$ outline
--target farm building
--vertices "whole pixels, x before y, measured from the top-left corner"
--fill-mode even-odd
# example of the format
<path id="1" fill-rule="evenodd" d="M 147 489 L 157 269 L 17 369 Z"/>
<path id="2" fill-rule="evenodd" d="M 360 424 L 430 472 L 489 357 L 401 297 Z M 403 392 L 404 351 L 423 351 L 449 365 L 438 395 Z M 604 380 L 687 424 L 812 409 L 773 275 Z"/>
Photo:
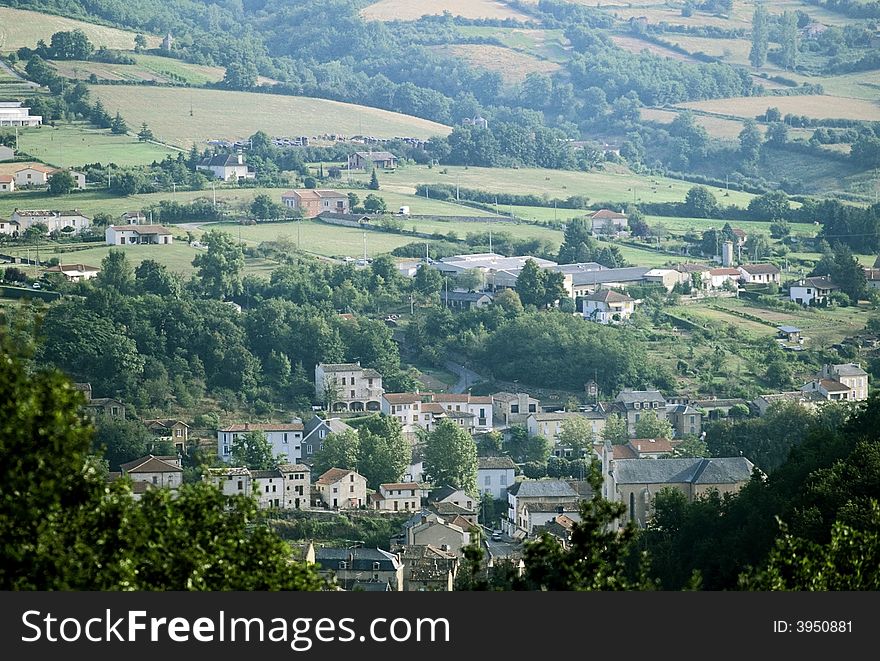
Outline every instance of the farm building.
<path id="1" fill-rule="evenodd" d="M 359 151 L 349 156 L 348 161 L 348 168 L 354 170 L 369 170 L 373 168 L 384 169 L 394 169 L 397 164 L 397 157 L 386 151 L 367 152 Z"/>
<path id="2" fill-rule="evenodd" d="M 334 190 L 322 189 L 298 189 L 285 192 L 281 197 L 282 204 L 287 207 L 300 210 L 305 218 L 313 218 L 325 212 L 347 214 L 349 210 L 349 201 L 347 195 Z"/>

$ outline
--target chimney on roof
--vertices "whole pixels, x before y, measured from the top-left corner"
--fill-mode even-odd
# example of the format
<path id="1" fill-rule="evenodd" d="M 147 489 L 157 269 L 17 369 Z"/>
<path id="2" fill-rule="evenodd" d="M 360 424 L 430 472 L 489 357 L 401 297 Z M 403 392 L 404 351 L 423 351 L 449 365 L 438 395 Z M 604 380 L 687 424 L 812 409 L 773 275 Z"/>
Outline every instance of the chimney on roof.
<path id="1" fill-rule="evenodd" d="M 249 430 L 250 426 L 249 427 L 249 422 L 246 422 L 245 425 L 245 430 Z"/>

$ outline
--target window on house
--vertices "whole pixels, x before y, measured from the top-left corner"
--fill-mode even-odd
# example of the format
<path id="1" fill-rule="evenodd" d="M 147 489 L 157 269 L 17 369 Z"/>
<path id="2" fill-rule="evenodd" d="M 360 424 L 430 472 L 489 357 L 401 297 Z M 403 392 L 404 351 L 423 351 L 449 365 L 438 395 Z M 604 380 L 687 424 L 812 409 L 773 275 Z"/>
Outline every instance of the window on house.
<path id="1" fill-rule="evenodd" d="M 158 483 L 158 478 L 157 476 L 153 476 L 152 481 L 154 485 L 157 485 Z"/>
<path id="2" fill-rule="evenodd" d="M 339 564 L 339 569 L 347 569 L 347 562 L 345 561 L 340 561 Z"/>
<path id="3" fill-rule="evenodd" d="M 486 475 L 484 478 L 484 485 L 487 486 L 491 486 L 491 481 L 492 483 L 491 476 L 492 475 Z"/>
<path id="4" fill-rule="evenodd" d="M 237 487 L 238 490 L 243 490 L 243 482 L 242 480 L 238 480 Z"/>
<path id="5" fill-rule="evenodd" d="M 265 492 L 268 493 L 269 493 L 269 485 L 266 485 L 265 488 Z"/>
<path id="6" fill-rule="evenodd" d="M 288 435 L 289 434 L 285 433 L 283 435 L 283 443 L 286 444 L 288 443 Z"/>
<path id="7" fill-rule="evenodd" d="M 355 489 L 354 485 L 350 485 L 350 493 L 354 493 Z"/>
<path id="8" fill-rule="evenodd" d="M 350 393 L 350 397 L 353 398 L 355 397 L 355 390 L 351 390 Z"/>
<path id="9" fill-rule="evenodd" d="M 346 385 L 346 377 L 342 377 L 342 384 L 343 386 Z"/>
<path id="10" fill-rule="evenodd" d="M 326 435 L 326 431 L 325 430 L 321 430 L 319 433 L 319 438 L 324 439 Z"/>
<path id="11" fill-rule="evenodd" d="M 640 409 L 641 407 L 641 406 L 640 402 L 634 402 L 634 403 L 633 407 L 636 409 Z"/>
<path id="12" fill-rule="evenodd" d="M 313 451 L 313 446 L 310 444 L 309 443 L 306 447 L 307 454 L 311 455 Z"/>
<path id="13" fill-rule="evenodd" d="M 380 562 L 373 562 L 373 569 L 374 571 L 380 569 Z"/>
<path id="14" fill-rule="evenodd" d="M 501 484 L 502 486 L 506 486 L 507 484 L 507 474 L 505 473 L 504 472 L 501 476 Z"/>
<path id="15" fill-rule="evenodd" d="M 519 405 L 517 404 L 513 404 L 510 406 L 510 410 L 512 414 L 518 414 L 519 412 Z M 532 412 L 531 407 L 530 408 L 530 412 Z"/>
<path id="16" fill-rule="evenodd" d="M 529 404 L 528 407 L 529 412 L 533 413 L 536 412 L 536 405 L 534 404 Z"/>
<path id="17" fill-rule="evenodd" d="M 114 407 L 111 407 L 111 415 L 116 416 L 118 415 L 119 411 L 118 407 Z"/>
<path id="18" fill-rule="evenodd" d="M 333 493 L 338 493 L 338 487 L 336 487 L 334 486 L 332 490 Z"/>

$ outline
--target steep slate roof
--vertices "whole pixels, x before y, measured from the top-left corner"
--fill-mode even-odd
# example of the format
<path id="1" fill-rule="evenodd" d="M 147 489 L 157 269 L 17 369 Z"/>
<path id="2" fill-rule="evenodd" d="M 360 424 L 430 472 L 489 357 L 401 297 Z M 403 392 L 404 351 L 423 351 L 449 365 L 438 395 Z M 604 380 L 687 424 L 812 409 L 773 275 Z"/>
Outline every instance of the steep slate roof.
<path id="1" fill-rule="evenodd" d="M 867 372 L 857 365 L 855 364 L 850 363 L 846 364 L 833 365 L 833 369 L 837 375 L 846 377 L 849 376 L 867 376 Z"/>
<path id="2" fill-rule="evenodd" d="M 472 292 L 452 291 L 442 295 L 444 301 L 447 300 L 459 302 L 470 302 L 475 303 L 485 298 L 491 301 L 493 297 L 491 294 L 484 292 Z"/>
<path id="3" fill-rule="evenodd" d="M 838 289 L 838 286 L 833 283 L 829 278 L 822 276 L 824 277 L 808 277 L 803 280 L 803 285 L 797 282 L 794 286 L 804 286 L 819 289 L 826 289 L 833 290 Z"/>
<path id="4" fill-rule="evenodd" d="M 705 459 L 701 458 L 686 458 L 657 460 L 653 459 L 628 459 L 615 462 L 615 472 L 616 482 L 620 484 L 733 484 L 749 481 L 754 466 L 751 461 L 743 457 Z"/>
<path id="5" fill-rule="evenodd" d="M 628 390 L 624 390 L 619 393 L 615 401 L 626 404 L 638 402 L 666 401 L 661 392 L 657 390 L 634 391 Z"/>
<path id="6" fill-rule="evenodd" d="M 379 562 L 381 571 L 394 571 L 400 567 L 400 562 L 395 555 L 380 549 L 364 548 L 343 549 L 343 548 L 322 547 L 315 550 L 316 563 L 324 569 L 335 570 L 339 569 L 339 562 L 344 561 L 348 563 L 348 569 L 361 570 L 373 570 L 373 562 Z"/>
<path id="7" fill-rule="evenodd" d="M 279 478 L 283 477 L 281 472 L 277 469 L 273 469 L 271 470 L 252 470 L 250 471 L 252 478 L 257 479 Z"/>
<path id="8" fill-rule="evenodd" d="M 433 502 L 441 501 L 461 490 L 447 485 L 432 490 L 429 496 L 429 500 Z"/>
<path id="9" fill-rule="evenodd" d="M 428 505 L 430 510 L 439 516 L 444 517 L 455 517 L 461 515 L 466 515 L 473 516 L 475 512 L 466 508 L 451 502 L 433 502 Z"/>
<path id="10" fill-rule="evenodd" d="M 138 473 L 154 473 L 177 472 L 182 472 L 181 468 L 163 459 L 152 455 L 149 455 L 120 465 L 123 474 Z"/>
<path id="11" fill-rule="evenodd" d="M 491 457 L 478 457 L 478 470 L 515 469 L 516 465 L 510 457 L 506 456 L 495 456 Z"/>
<path id="12" fill-rule="evenodd" d="M 635 300 L 627 295 L 611 290 L 601 290 L 582 298 L 584 300 L 602 302 L 607 304 L 614 303 L 631 302 Z"/>
<path id="13" fill-rule="evenodd" d="M 518 497 L 538 498 L 545 497 L 568 497 L 575 498 L 578 494 L 567 482 L 560 480 L 524 480 L 516 483 L 508 488 L 508 493 L 512 494 Z"/>
<path id="14" fill-rule="evenodd" d="M 219 154 L 208 158 L 202 159 L 199 163 L 200 166 L 209 167 L 225 167 L 240 166 L 244 163 L 238 163 L 238 154 Z"/>

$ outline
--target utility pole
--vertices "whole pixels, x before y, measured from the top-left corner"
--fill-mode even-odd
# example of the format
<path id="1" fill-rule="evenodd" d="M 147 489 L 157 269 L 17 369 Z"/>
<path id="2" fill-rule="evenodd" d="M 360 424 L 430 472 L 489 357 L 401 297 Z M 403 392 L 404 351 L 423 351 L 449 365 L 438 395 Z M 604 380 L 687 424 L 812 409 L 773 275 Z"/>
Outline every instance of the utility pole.
<path id="1" fill-rule="evenodd" d="M 363 258 L 364 264 L 366 267 L 367 261 L 367 236 L 365 231 L 363 234 L 363 245 L 364 249 Z"/>
<path id="2" fill-rule="evenodd" d="M 216 211 L 216 193 L 215 182 L 212 181 L 212 191 L 213 203 L 213 207 Z"/>

